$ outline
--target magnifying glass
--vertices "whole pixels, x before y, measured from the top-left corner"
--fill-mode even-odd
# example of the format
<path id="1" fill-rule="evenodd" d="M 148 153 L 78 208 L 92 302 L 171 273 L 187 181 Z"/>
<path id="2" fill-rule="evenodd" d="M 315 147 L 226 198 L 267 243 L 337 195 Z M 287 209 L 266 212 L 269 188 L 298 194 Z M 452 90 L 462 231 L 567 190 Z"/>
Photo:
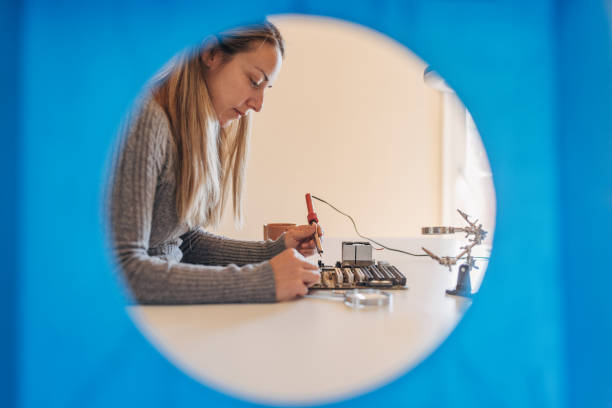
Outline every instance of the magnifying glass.
<path id="1" fill-rule="evenodd" d="M 307 295 L 304 297 L 343 301 L 345 305 L 354 309 L 381 307 L 390 306 L 392 299 L 392 294 L 376 289 L 353 289 L 342 293 L 334 292 L 324 295 L 315 294 L 311 295 Z"/>

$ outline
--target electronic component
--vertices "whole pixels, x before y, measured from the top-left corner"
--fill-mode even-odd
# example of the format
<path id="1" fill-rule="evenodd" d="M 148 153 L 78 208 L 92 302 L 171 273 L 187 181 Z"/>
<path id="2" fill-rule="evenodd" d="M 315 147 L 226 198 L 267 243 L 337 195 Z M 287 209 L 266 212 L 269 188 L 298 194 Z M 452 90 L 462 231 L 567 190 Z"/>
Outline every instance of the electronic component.
<path id="1" fill-rule="evenodd" d="M 381 261 L 375 264 L 373 261 L 371 265 L 359 266 L 346 266 L 339 262 L 334 266 L 325 265 L 319 260 L 319 266 L 321 270 L 321 279 L 320 283 L 314 285 L 310 289 L 340 289 L 371 288 L 404 289 L 406 284 L 406 278 L 396 267 Z"/>
<path id="2" fill-rule="evenodd" d="M 342 261 L 337 262 L 335 266 L 328 266 L 319 261 L 319 266 L 321 269 L 321 282 L 311 288 L 316 289 L 341 289 L 364 288 L 383 288 L 400 289 L 405 287 L 406 283 L 406 277 L 395 267 L 384 261 L 375 262 L 372 257 L 372 245 L 368 242 L 354 242 L 346 241 L 342 243 Z"/>
<path id="3" fill-rule="evenodd" d="M 374 264 L 372 257 L 372 245 L 368 242 L 342 242 L 342 260 L 341 262 L 343 266 L 369 266 Z"/>

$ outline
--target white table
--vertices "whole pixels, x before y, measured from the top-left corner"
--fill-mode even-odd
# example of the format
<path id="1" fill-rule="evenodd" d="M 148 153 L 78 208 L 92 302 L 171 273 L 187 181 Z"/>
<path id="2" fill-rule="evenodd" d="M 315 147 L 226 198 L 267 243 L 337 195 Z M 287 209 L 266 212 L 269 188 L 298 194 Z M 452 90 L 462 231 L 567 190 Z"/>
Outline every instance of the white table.
<path id="1" fill-rule="evenodd" d="M 259 402 L 304 404 L 341 399 L 370 390 L 406 372 L 425 358 L 448 336 L 472 301 L 445 294 L 445 289 L 455 288 L 458 267 L 451 272 L 427 257 L 418 258 L 388 251 L 373 251 L 375 258 L 389 261 L 407 277 L 407 290 L 393 291 L 393 307 L 370 310 L 352 310 L 339 301 L 310 298 L 304 298 L 286 303 L 178 306 L 132 306 L 128 311 L 139 326 L 164 355 L 187 373 L 205 384 L 233 395 Z M 466 243 L 453 237 L 420 237 L 399 239 L 381 239 L 389 246 L 421 253 L 420 247 L 424 246 L 440 255 L 457 255 L 459 246 Z M 340 259 L 341 239 L 325 238 L 325 264 L 331 264 Z M 472 273 L 472 287 L 478 289 L 487 261 L 480 261 L 481 270 Z M 488 251 L 481 248 L 477 254 L 488 256 Z"/>

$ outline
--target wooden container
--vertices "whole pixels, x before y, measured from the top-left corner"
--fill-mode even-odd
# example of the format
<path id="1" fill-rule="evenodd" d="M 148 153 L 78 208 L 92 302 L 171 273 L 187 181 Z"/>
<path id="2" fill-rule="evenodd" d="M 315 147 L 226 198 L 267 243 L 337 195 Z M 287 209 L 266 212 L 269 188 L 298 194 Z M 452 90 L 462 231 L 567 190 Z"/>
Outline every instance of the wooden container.
<path id="1" fill-rule="evenodd" d="M 278 239 L 282 233 L 293 227 L 297 225 L 293 223 L 270 223 L 263 226 L 263 239 L 265 240 L 269 239 L 274 240 Z"/>

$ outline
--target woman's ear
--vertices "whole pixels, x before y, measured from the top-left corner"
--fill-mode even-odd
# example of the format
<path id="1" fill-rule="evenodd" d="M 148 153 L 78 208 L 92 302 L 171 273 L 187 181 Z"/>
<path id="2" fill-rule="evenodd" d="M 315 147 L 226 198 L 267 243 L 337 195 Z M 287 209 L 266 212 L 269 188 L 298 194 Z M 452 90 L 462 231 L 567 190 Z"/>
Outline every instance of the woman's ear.
<path id="1" fill-rule="evenodd" d="M 202 62 L 209 68 L 213 68 L 217 65 L 220 58 L 219 53 L 217 49 L 219 42 L 216 36 L 211 35 L 204 40 L 201 55 Z"/>

